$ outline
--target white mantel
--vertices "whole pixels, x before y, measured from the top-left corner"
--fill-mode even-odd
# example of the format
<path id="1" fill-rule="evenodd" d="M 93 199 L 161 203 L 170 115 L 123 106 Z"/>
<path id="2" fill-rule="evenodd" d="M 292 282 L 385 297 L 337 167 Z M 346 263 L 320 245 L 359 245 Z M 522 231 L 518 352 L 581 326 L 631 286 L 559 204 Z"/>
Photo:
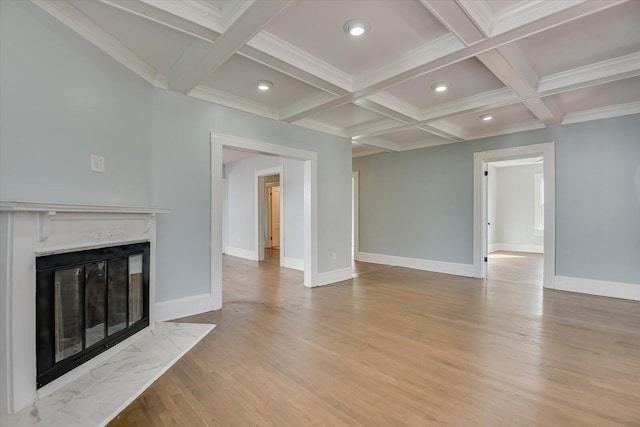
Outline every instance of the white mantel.
<path id="1" fill-rule="evenodd" d="M 163 209 L 140 207 L 85 205 L 18 201 L 0 201 L 0 413 L 16 412 L 86 371 L 103 359 L 114 354 L 144 332 L 137 334 L 42 388 L 36 391 L 35 314 L 35 256 L 150 241 L 150 263 L 149 304 L 150 330 L 154 323 L 156 214 L 169 212 Z"/>

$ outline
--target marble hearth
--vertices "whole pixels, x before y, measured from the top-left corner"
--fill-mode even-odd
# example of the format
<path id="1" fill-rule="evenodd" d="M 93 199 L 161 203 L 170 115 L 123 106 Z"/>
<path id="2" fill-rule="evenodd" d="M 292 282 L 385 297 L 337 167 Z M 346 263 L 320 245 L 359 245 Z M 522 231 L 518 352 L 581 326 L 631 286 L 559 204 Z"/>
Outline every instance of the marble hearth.
<path id="1" fill-rule="evenodd" d="M 156 214 L 168 212 L 162 209 L 135 207 L 60 204 L 31 202 L 1 201 L 0 206 L 0 379 L 0 413 L 14 413 L 53 392 L 114 355 L 154 327 Z M 149 299 L 149 327 L 85 363 L 40 389 L 36 389 L 36 257 L 140 242 L 150 242 Z"/>

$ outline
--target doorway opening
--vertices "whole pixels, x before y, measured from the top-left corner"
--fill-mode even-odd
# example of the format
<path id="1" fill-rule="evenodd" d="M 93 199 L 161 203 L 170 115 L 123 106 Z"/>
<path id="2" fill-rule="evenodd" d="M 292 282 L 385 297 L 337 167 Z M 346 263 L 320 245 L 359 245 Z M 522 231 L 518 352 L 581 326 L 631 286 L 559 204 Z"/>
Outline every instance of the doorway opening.
<path id="1" fill-rule="evenodd" d="M 228 135 L 212 133 L 210 135 L 211 149 L 211 263 L 210 269 L 211 277 L 210 297 L 211 301 L 211 309 L 215 310 L 222 307 L 222 283 L 223 223 L 223 199 L 227 196 L 224 189 L 225 169 L 223 165 L 223 149 L 228 148 L 245 152 L 301 161 L 303 181 L 302 186 L 303 201 L 302 224 L 304 287 L 318 286 L 317 237 L 317 153 L 306 150 Z M 282 249 L 282 240 L 279 245 Z M 224 220 L 229 221 L 230 217 Z"/>
<path id="2" fill-rule="evenodd" d="M 284 191 L 284 166 L 277 166 L 273 168 L 259 170 L 255 172 L 256 195 L 255 200 L 255 226 L 256 234 L 255 238 L 257 261 L 265 261 L 265 253 L 270 261 L 277 259 L 280 266 L 285 266 L 284 258 L 285 254 L 284 244 L 285 240 L 284 203 L 285 198 Z"/>
<path id="3" fill-rule="evenodd" d="M 542 286 L 544 242 L 544 158 L 538 157 L 494 161 L 485 163 L 487 184 L 487 278 L 497 280 Z"/>
<path id="4" fill-rule="evenodd" d="M 518 281 L 517 274 L 510 270 L 500 272 L 499 260 L 520 260 L 526 265 L 527 257 L 517 252 L 528 252 L 534 249 L 542 252 L 541 260 L 542 268 L 541 281 L 544 288 L 554 288 L 555 268 L 555 147 L 553 142 L 474 153 L 474 265 L 475 277 L 487 278 L 487 273 L 491 271 L 488 263 L 491 257 L 496 267 L 492 274 L 516 275 L 514 280 Z M 539 184 L 543 199 L 537 201 L 537 209 L 534 205 L 531 211 L 533 228 L 531 234 L 541 234 L 541 236 L 531 236 L 534 240 L 507 243 L 502 247 L 503 242 L 498 242 L 500 220 L 496 213 L 497 205 L 490 209 L 491 186 L 495 186 L 495 182 L 489 179 L 493 168 L 494 176 L 501 174 L 494 171 L 500 167 L 513 167 L 518 163 L 530 164 L 537 163 L 542 165 L 542 173 L 530 183 L 531 197 L 535 196 L 536 184 Z M 534 268 L 538 255 L 530 255 L 529 268 Z M 507 249 L 506 253 L 495 253 L 500 249 Z M 513 234 L 514 226 L 506 234 Z M 497 187 L 492 192 L 497 194 Z"/>

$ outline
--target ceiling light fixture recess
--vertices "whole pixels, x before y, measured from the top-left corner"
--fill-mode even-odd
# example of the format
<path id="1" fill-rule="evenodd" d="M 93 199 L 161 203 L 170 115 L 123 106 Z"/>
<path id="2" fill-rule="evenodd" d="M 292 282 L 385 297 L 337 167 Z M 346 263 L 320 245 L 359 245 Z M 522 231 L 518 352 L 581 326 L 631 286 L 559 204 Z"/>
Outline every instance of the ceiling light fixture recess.
<path id="1" fill-rule="evenodd" d="M 490 114 L 485 114 L 480 116 L 480 119 L 484 121 L 489 121 L 493 119 L 493 116 Z"/>
<path id="2" fill-rule="evenodd" d="M 270 90 L 273 86 L 273 83 L 269 81 L 263 80 L 257 82 L 257 88 L 261 91 L 266 91 Z"/>
<path id="3" fill-rule="evenodd" d="M 344 31 L 353 36 L 360 36 L 364 34 L 370 28 L 369 24 L 365 21 L 359 19 L 355 19 L 349 21 L 344 24 Z"/>
<path id="4" fill-rule="evenodd" d="M 442 82 L 440 83 L 436 83 L 431 86 L 431 89 L 436 92 L 443 92 L 449 89 L 450 84 L 446 82 Z"/>

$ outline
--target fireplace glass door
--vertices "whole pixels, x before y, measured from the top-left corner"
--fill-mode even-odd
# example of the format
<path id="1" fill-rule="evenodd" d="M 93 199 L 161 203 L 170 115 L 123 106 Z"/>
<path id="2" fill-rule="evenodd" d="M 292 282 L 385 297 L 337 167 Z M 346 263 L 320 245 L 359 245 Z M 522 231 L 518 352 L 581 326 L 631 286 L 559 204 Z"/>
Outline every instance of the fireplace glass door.
<path id="1" fill-rule="evenodd" d="M 142 243 L 70 253 L 53 255 L 37 258 L 37 281 L 36 286 L 38 387 L 42 386 L 148 325 L 149 243 Z"/>

